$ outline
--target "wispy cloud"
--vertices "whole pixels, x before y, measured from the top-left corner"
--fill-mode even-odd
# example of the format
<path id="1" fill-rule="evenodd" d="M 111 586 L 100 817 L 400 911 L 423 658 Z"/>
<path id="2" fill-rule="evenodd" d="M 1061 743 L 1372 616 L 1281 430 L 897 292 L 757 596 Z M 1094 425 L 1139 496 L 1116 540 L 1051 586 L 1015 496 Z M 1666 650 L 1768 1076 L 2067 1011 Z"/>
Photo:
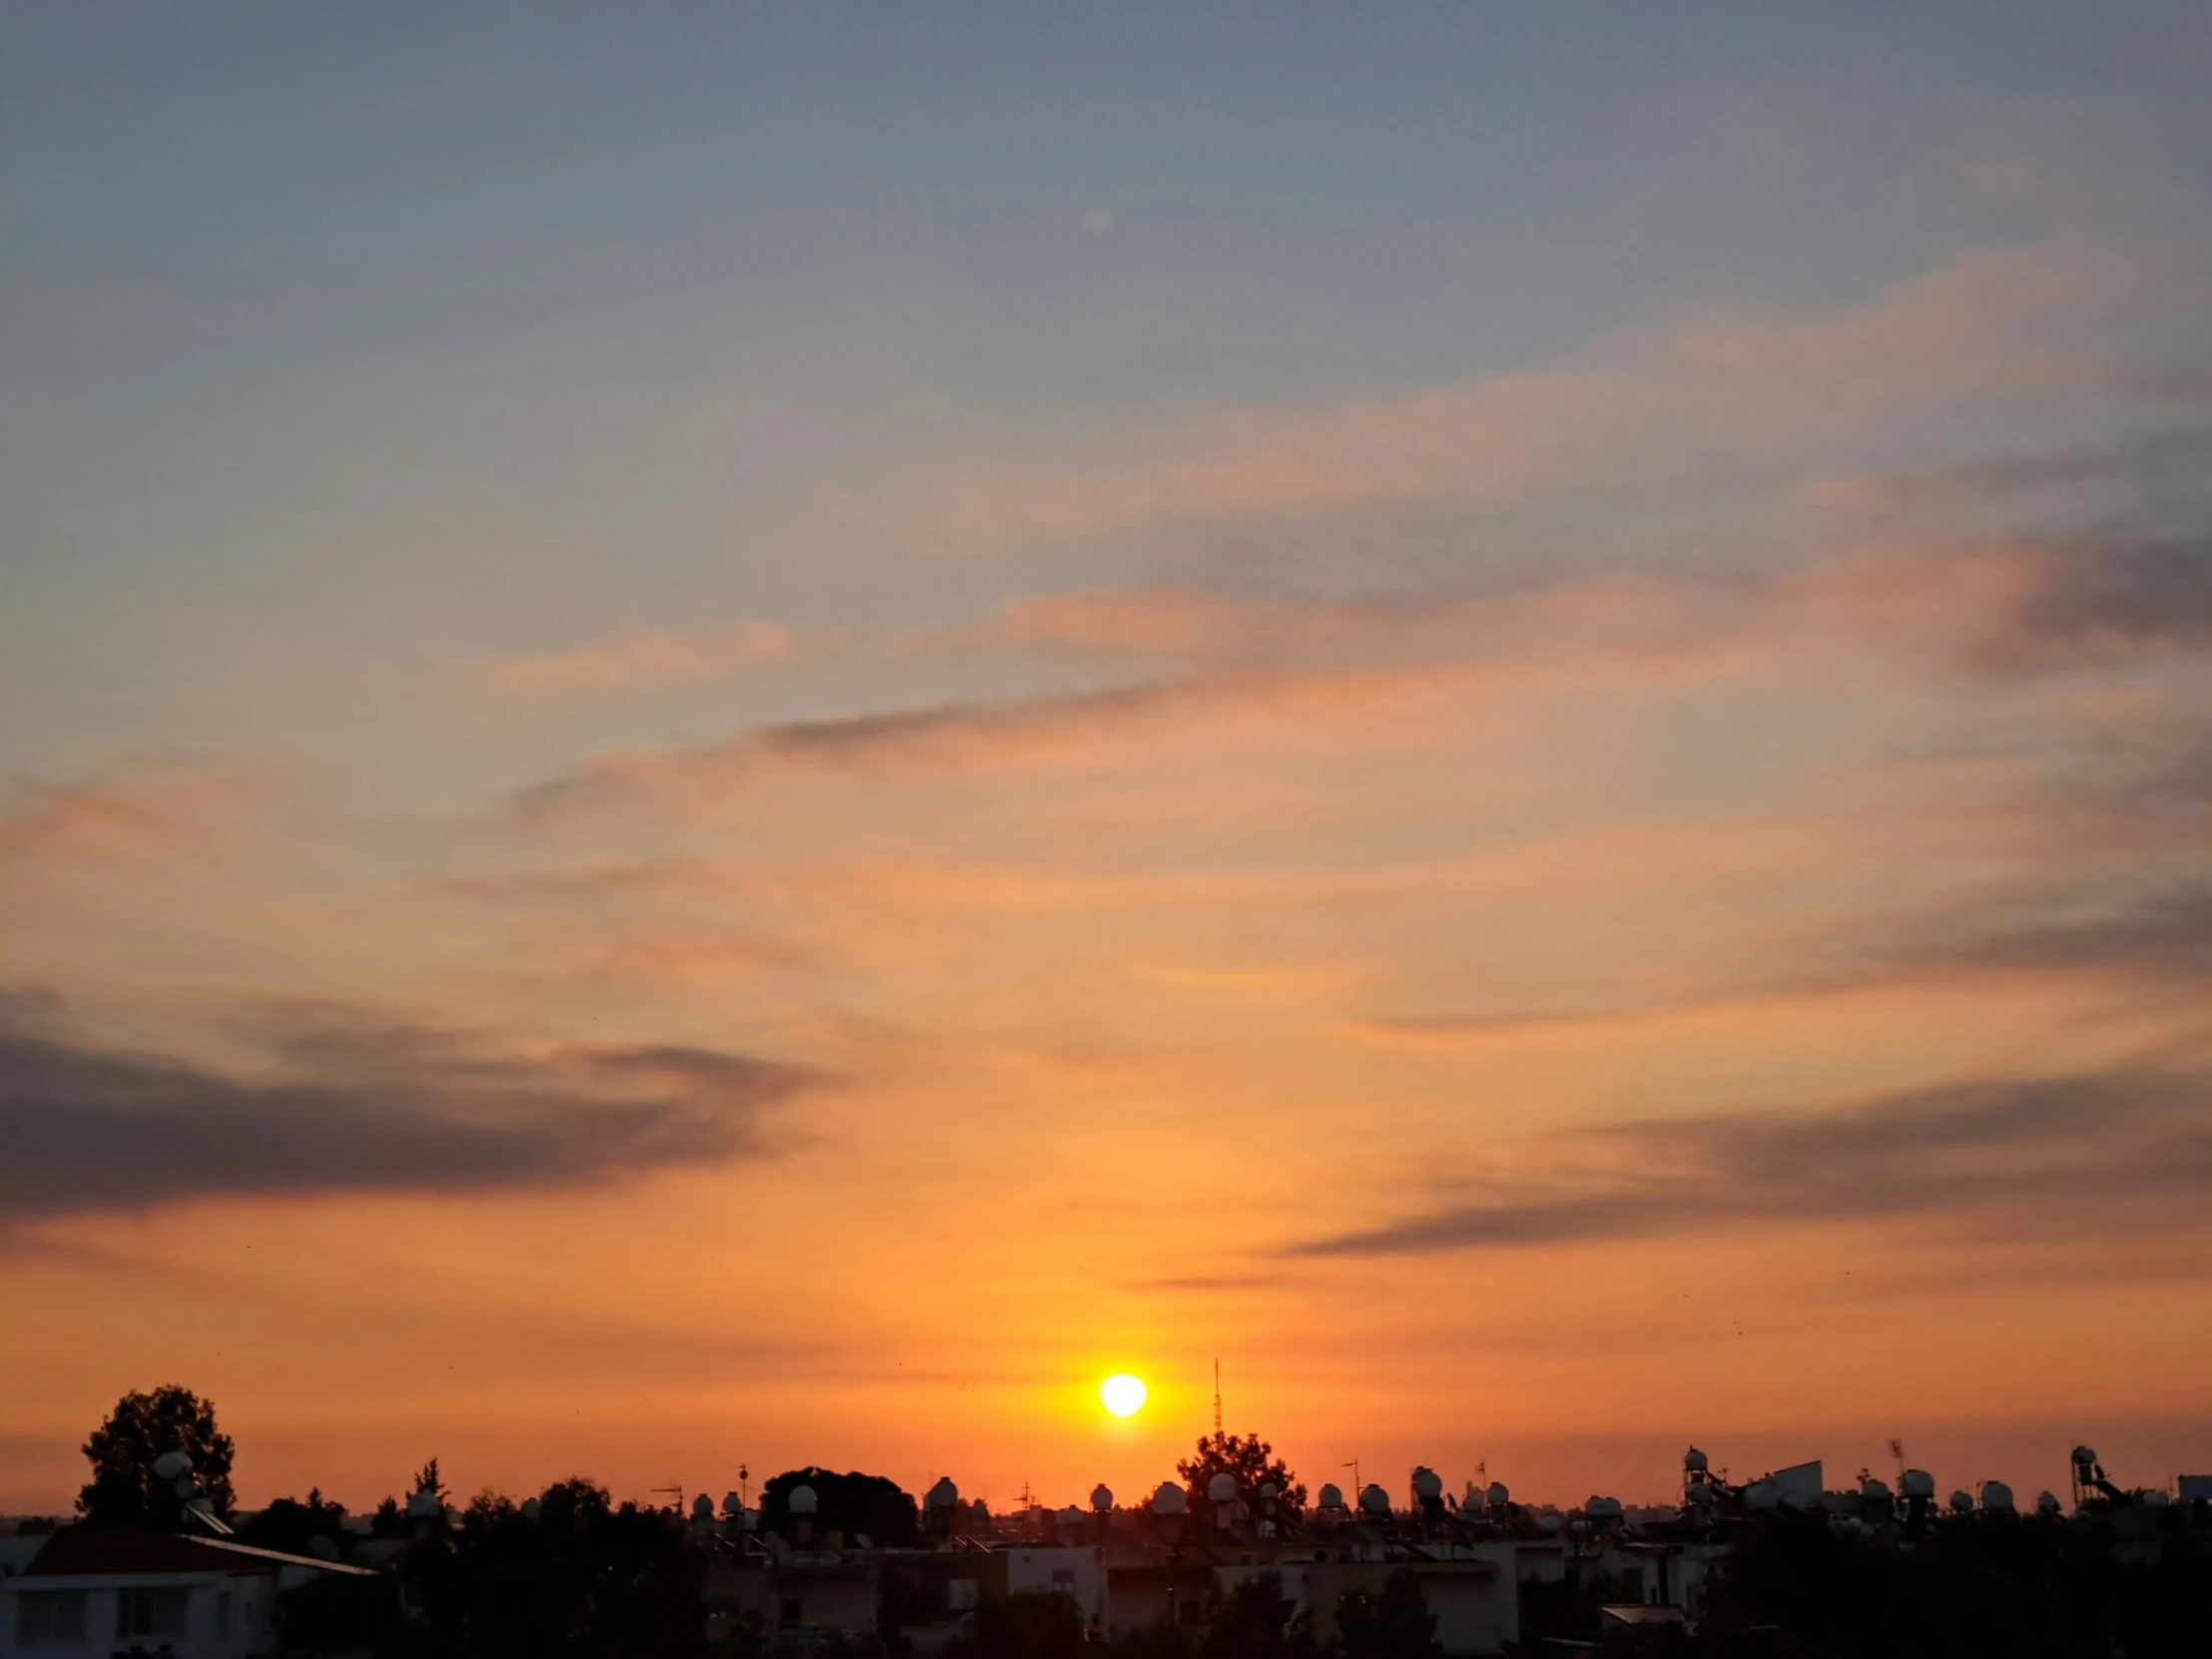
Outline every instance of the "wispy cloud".
<path id="1" fill-rule="evenodd" d="M 1988 1081 L 1890 1095 L 1824 1114 L 1711 1116 L 1636 1123 L 1545 1138 L 1516 1148 L 1517 1162 L 1484 1176 L 1479 1195 L 1383 1223 L 1297 1242 L 1281 1252 L 1290 1257 L 1371 1257 L 1549 1245 L 1694 1232 L 1740 1225 L 1849 1220 L 1935 1221 L 2015 1236 L 2062 1230 L 2165 1232 L 2193 1226 L 2212 1181 L 2212 1084 L 2202 1075 L 2125 1070 L 2046 1080 Z"/>
<path id="2" fill-rule="evenodd" d="M 0 1188 L 16 1218 L 137 1209 L 216 1196 L 301 1196 L 339 1192 L 464 1192 L 593 1184 L 660 1167 L 765 1155 L 764 1112 L 828 1080 L 810 1068 L 736 1052 L 674 1045 L 563 1045 L 527 1051 L 451 1030 L 385 1026 L 325 1009 L 284 1010 L 266 1028 L 276 1076 L 248 1079 L 187 1061 L 108 1050 L 55 1032 L 49 1007 L 43 1025 L 0 1031 L 0 1130 L 9 1148 Z"/>
<path id="3" fill-rule="evenodd" d="M 2026 674 L 2159 652 L 2199 654 L 2212 642 L 2212 543 L 2111 537 L 2060 542 L 1867 543 L 1757 576 L 1722 577 L 1692 572 L 1600 573 L 1571 579 L 1403 594 L 1259 599 L 1186 590 L 1088 592 L 1024 599 L 967 635 L 967 644 L 1015 642 L 1143 663 L 1150 675 L 1098 688 L 763 725 L 714 744 L 609 754 L 513 794 L 508 809 L 523 822 L 658 800 L 711 797 L 767 764 L 850 770 L 894 764 L 977 764 L 1060 750 L 1160 719 L 1230 707 L 1372 700 L 1404 687 L 1457 683 L 1498 694 L 1548 683 L 1588 686 L 1609 675 L 1646 689 L 1666 679 L 1771 670 L 1818 653 L 1867 649 L 1952 671 Z"/>
<path id="4" fill-rule="evenodd" d="M 757 621 L 701 634 L 630 626 L 610 638 L 551 653 L 512 656 L 474 665 L 468 678 L 496 697 L 519 701 L 540 700 L 580 693 L 626 692 L 700 683 L 791 660 L 795 650 L 794 631 L 779 624 Z"/>
<path id="5" fill-rule="evenodd" d="M 2094 343 L 2099 328 L 2128 306 L 2179 314 L 2205 297 L 2203 261 L 2183 250 L 2037 246 L 1980 250 L 1850 308 L 1796 315 L 1710 308 L 1659 327 L 1619 334 L 1556 368 L 1302 412 L 1234 412 L 1120 439 L 1085 457 L 1027 467 L 977 467 L 924 488 L 920 512 L 957 546 L 1002 547 L 1113 535 L 1176 523 L 1217 523 L 1431 500 L 1490 502 L 1588 483 L 1610 465 L 1709 455 L 1788 454 L 1911 408 L 1948 400 L 2107 384 L 2127 367 Z"/>
<path id="6" fill-rule="evenodd" d="M 1773 963 L 1662 1001 L 1626 1006 L 1482 1009 L 1376 1018 L 1348 1024 L 1351 1033 L 1385 1041 L 1460 1042 L 1681 1018 L 1690 1015 L 1930 983 L 1959 984 L 1983 977 L 2100 974 L 2136 982 L 2162 983 L 2172 991 L 2212 990 L 2212 892 L 2186 886 L 2134 903 L 2021 915 L 2022 901 L 2012 897 L 2000 919 L 1984 914 L 1969 920 L 1952 915 L 1924 918 L 1904 930 L 1865 927 L 1775 952 Z"/>

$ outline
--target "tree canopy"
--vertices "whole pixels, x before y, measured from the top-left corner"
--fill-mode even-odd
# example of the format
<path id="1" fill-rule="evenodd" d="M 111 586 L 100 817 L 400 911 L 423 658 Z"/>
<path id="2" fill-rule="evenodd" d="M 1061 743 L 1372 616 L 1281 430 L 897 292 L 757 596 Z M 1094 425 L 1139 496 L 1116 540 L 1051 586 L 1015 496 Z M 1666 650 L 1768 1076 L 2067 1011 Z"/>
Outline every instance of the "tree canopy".
<path id="1" fill-rule="evenodd" d="M 280 1496 L 244 1522 L 238 1533 L 241 1543 L 302 1555 L 310 1553 L 316 1537 L 327 1537 L 334 1543 L 341 1537 L 346 1511 L 342 1504 L 323 1500 L 319 1487 L 311 1488 L 305 1500 Z"/>
<path id="2" fill-rule="evenodd" d="M 1237 1480 L 1240 1494 L 1250 1503 L 1262 1483 L 1272 1479 L 1279 1487 L 1279 1500 L 1292 1510 L 1303 1510 L 1308 1491 L 1282 1459 L 1273 1457 L 1273 1446 L 1256 1435 L 1229 1434 L 1218 1431 L 1197 1441 L 1195 1456 L 1178 1461 L 1177 1469 L 1188 1487 L 1201 1498 L 1214 1474 L 1227 1471 Z"/>
<path id="3" fill-rule="evenodd" d="M 705 1561 L 661 1515 L 628 1502 L 616 1507 L 604 1487 L 573 1478 L 545 1489 L 534 1519 L 510 1499 L 486 1493 L 472 1501 L 450 1533 L 441 1533 L 410 1550 L 403 1571 L 410 1601 L 420 1614 L 415 1652 L 437 1659 L 703 1659 L 706 1642 L 700 1602 Z"/>
<path id="4" fill-rule="evenodd" d="M 172 1480 L 159 1479 L 153 1472 L 154 1461 L 168 1451 L 182 1451 L 191 1459 L 193 1474 L 219 1516 L 229 1517 L 236 1503 L 231 1477 L 235 1449 L 232 1439 L 218 1430 L 214 1403 L 179 1385 L 167 1384 L 148 1392 L 127 1392 L 82 1447 L 92 1465 L 93 1477 L 80 1491 L 76 1506 L 88 1523 L 174 1526 L 182 1522 L 185 1499 Z"/>
<path id="5" fill-rule="evenodd" d="M 915 1543 L 919 1529 L 915 1499 L 890 1478 L 853 1471 L 841 1473 L 811 1466 L 783 1472 L 768 1480 L 761 1493 L 761 1523 L 764 1529 L 789 1535 L 793 1528 L 789 1494 L 802 1484 L 813 1488 L 818 1500 L 813 1526 L 818 1537 L 833 1529 L 849 1537 L 865 1533 L 874 1544 L 892 1546 Z"/>
<path id="6" fill-rule="evenodd" d="M 1427 1609 L 1418 1583 L 1409 1571 L 1393 1572 L 1377 1595 L 1357 1589 L 1344 1596 L 1337 1609 L 1338 1644 L 1344 1659 L 1441 1659 L 1442 1649 L 1435 1636 L 1436 1619 Z"/>

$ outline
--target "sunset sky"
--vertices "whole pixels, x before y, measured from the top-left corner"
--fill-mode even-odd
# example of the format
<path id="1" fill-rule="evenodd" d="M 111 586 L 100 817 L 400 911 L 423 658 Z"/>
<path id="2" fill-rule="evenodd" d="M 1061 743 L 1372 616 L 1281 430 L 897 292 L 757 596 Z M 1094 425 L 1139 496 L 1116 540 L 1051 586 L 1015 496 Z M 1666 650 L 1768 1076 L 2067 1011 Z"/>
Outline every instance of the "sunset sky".
<path id="1" fill-rule="evenodd" d="M 433 1454 L 462 1493 L 588 1473 L 633 1498 L 819 1461 L 1008 1501 L 1150 1487 L 1211 1421 L 1211 1383 L 1310 1480 L 1487 1473 L 1533 1499 L 1666 1497 L 1691 1440 L 1740 1476 L 1805 1456 L 1888 1471 L 1891 1435 L 1945 1482 L 2059 1486 L 2076 1439 L 2132 1484 L 2212 1457 L 2212 18 L 2202 6 L 951 6 L 652 8 L 11 7 L 0 21 L 0 1509 L 66 1507 L 87 1432 L 124 1389 L 180 1382 L 216 1399 L 249 1504 L 311 1485 L 367 1507 Z M 1126 1424 L 1095 1393 L 1122 1370 L 1154 1390 Z"/>

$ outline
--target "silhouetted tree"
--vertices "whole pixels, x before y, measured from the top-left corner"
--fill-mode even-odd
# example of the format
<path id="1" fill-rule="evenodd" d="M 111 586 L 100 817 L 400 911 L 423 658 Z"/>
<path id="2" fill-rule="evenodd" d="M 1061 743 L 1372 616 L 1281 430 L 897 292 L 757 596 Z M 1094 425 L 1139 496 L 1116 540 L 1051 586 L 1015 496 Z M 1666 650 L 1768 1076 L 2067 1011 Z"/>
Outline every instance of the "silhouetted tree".
<path id="1" fill-rule="evenodd" d="M 972 1630 L 953 1647 L 958 1659 L 1080 1659 L 1086 1640 L 1081 1613 L 1071 1598 L 1057 1592 L 1016 1595 L 984 1602 L 977 1610 Z"/>
<path id="2" fill-rule="evenodd" d="M 1379 1595 L 1356 1589 L 1341 1599 L 1337 1612 L 1338 1647 L 1345 1659 L 1440 1659 L 1442 1649 L 1435 1636 L 1436 1620 L 1427 1609 L 1416 1579 L 1409 1571 L 1390 1574 Z"/>
<path id="3" fill-rule="evenodd" d="M 615 1508 L 603 1487 L 573 1478 L 544 1490 L 535 1519 L 507 1498 L 485 1493 L 471 1502 L 452 1531 L 426 1540 L 408 1553 L 402 1573 L 411 1599 L 422 1614 L 415 1647 L 431 1659 L 703 1659 L 707 1647 L 700 1600 L 706 1560 L 662 1514 L 627 1503 Z"/>
<path id="4" fill-rule="evenodd" d="M 1820 1515 L 1784 1513 L 1745 1526 L 1709 1587 L 1709 1616 L 1692 1651 L 1720 1651 L 1734 1632 L 1755 1625 L 1775 1626 L 1849 1659 L 1973 1659 L 1977 1656 L 2094 1656 L 2188 1652 L 2212 1623 L 2212 1546 L 2178 1529 L 2162 1541 L 2156 1560 L 2122 1562 L 2113 1556 L 2113 1530 L 2107 1515 L 2071 1520 L 2005 1513 L 1938 1518 L 1907 1548 L 1891 1537 L 1830 1527 Z"/>
<path id="5" fill-rule="evenodd" d="M 305 1500 L 279 1496 L 239 1526 L 240 1541 L 259 1547 L 298 1554 L 310 1553 L 314 1539 L 320 1535 L 336 1542 L 342 1531 L 346 1513 L 342 1504 L 324 1501 L 318 1487 L 311 1488 Z"/>
<path id="6" fill-rule="evenodd" d="M 1200 1659 L 1308 1659 L 1315 1651 L 1310 1619 L 1296 1611 L 1295 1602 L 1284 1594 L 1280 1577 L 1270 1572 L 1240 1581 L 1213 1609 L 1200 1650 Z"/>
<path id="7" fill-rule="evenodd" d="M 761 1528 L 790 1536 L 794 1528 L 789 1505 L 791 1491 L 802 1485 L 811 1486 L 818 1498 L 813 1527 L 818 1540 L 829 1530 L 842 1531 L 848 1539 L 863 1532 L 876 1545 L 892 1546 L 913 1544 L 918 1536 L 917 1506 L 913 1497 L 888 1478 L 854 1471 L 842 1474 L 813 1466 L 783 1472 L 768 1480 L 761 1493 Z"/>
<path id="8" fill-rule="evenodd" d="M 153 1463 L 164 1453 L 176 1449 L 191 1457 L 194 1475 L 218 1515 L 229 1516 L 236 1500 L 230 1477 L 234 1458 L 234 1441 L 218 1430 L 214 1404 L 175 1384 L 125 1394 L 82 1448 L 92 1465 L 93 1477 L 80 1491 L 76 1506 L 88 1523 L 174 1526 L 182 1520 L 184 1500 L 172 1482 L 154 1476 Z"/>
<path id="9" fill-rule="evenodd" d="M 1212 1475 L 1226 1471 L 1238 1480 L 1241 1496 L 1251 1503 L 1260 1485 L 1272 1478 L 1280 1488 L 1279 1500 L 1292 1510 L 1304 1509 L 1307 1491 L 1282 1459 L 1273 1457 L 1273 1447 L 1258 1436 L 1217 1433 L 1198 1439 L 1195 1456 L 1178 1461 L 1177 1469 L 1188 1487 L 1202 1499 Z"/>

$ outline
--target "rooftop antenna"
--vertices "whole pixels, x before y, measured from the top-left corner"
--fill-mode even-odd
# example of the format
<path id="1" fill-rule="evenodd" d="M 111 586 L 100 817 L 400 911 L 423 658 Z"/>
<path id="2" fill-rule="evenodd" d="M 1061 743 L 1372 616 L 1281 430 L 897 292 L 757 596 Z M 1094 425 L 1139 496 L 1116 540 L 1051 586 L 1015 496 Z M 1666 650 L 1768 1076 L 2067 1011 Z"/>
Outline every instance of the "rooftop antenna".
<path id="1" fill-rule="evenodd" d="M 1360 1477 L 1360 1460 L 1356 1458 L 1339 1466 L 1353 1470 L 1354 1476 L 1355 1502 L 1364 1490 Z"/>
<path id="2" fill-rule="evenodd" d="M 649 1489 L 656 1494 L 664 1492 L 673 1494 L 675 1501 L 674 1507 L 680 1514 L 684 1509 L 684 1489 L 681 1484 L 670 1484 Z"/>
<path id="3" fill-rule="evenodd" d="M 1899 1468 L 1900 1491 L 1902 1491 L 1904 1476 L 1906 1471 L 1904 1443 L 1900 1437 L 1891 1437 L 1888 1442 L 1889 1449 Z"/>
<path id="4" fill-rule="evenodd" d="M 1214 1430 L 1217 1437 L 1223 1433 L 1223 1419 L 1220 1383 L 1220 1365 L 1218 1357 L 1214 1361 Z"/>

